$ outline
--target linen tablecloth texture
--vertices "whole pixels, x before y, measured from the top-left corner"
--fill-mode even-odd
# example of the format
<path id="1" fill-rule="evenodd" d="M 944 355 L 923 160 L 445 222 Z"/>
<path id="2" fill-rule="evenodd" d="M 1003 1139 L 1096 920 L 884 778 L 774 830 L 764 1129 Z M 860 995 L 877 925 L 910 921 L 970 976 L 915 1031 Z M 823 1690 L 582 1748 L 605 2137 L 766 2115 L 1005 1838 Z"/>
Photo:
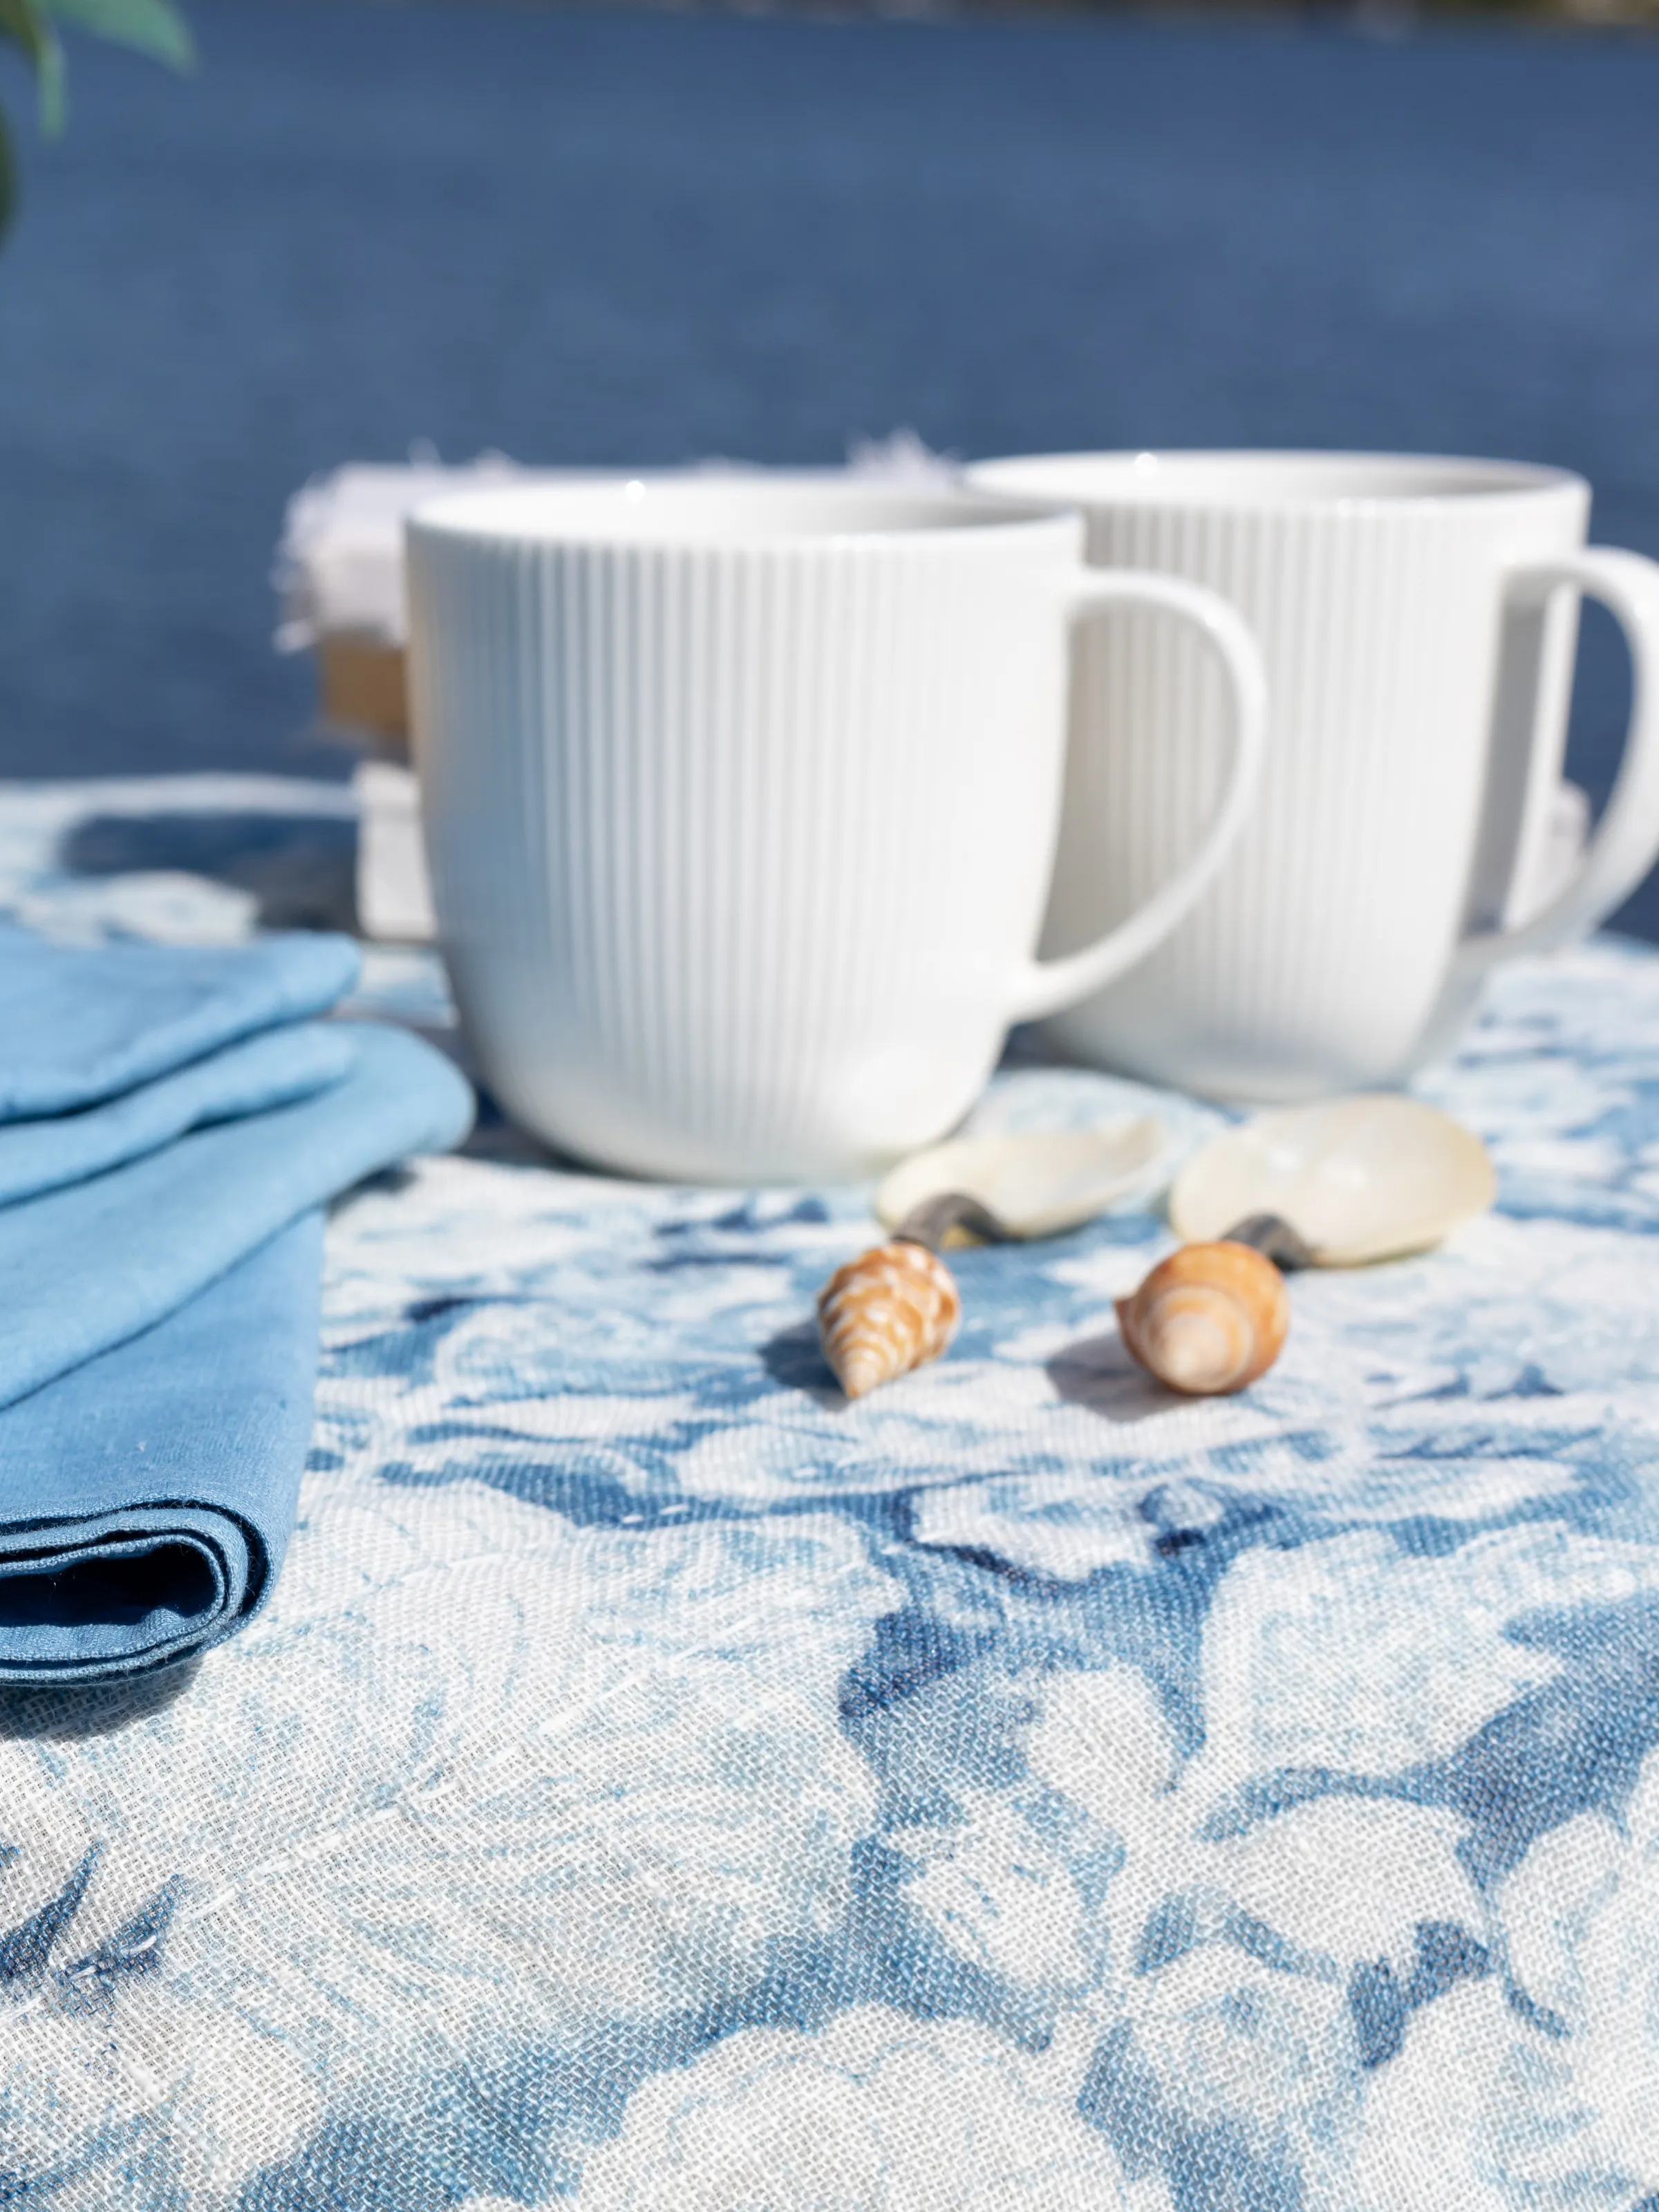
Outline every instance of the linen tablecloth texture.
<path id="1" fill-rule="evenodd" d="M 301 1020 L 342 996 L 357 975 L 356 950 L 343 939 L 286 938 L 246 948 L 61 947 L 26 931 L 0 926 L 0 1277 L 11 1289 L 0 1337 L 0 1680 L 92 1680 L 155 1667 L 200 1651 L 246 1621 L 270 1594 L 290 1531 L 311 1428 L 324 1202 L 410 1151 L 456 1141 L 471 1121 L 466 1086 L 431 1048 L 393 1030 Z"/>
<path id="2" fill-rule="evenodd" d="M 1655 2212 L 1659 2172 L 1659 959 L 1608 941 L 1501 976 L 1458 1064 L 1425 1086 L 1492 1144 L 1502 1201 L 1437 1255 L 1363 1273 L 1299 1276 L 1285 1358 L 1243 1399 L 1177 1405 L 1127 1365 L 1111 1307 L 1168 1241 L 1152 1213 L 1127 1213 L 1047 1245 L 963 1255 L 964 1330 L 949 1359 L 849 1409 L 827 1388 L 809 1329 L 813 1291 L 870 1230 L 860 1193 L 653 1191 L 556 1169 L 501 1132 L 337 1207 L 329 1227 L 317 1427 L 289 1562 L 270 1606 L 197 1667 L 110 1692 L 0 1697 L 6 2053 L 0 2164 L 11 2199 L 65 2212 L 432 2212 L 563 2203 L 600 2212 Z M 126 790 L 15 794 L 0 841 L 0 894 L 80 928 L 95 902 L 51 860 L 76 809 L 179 805 Z M 1133 1096 L 1102 1078 L 1014 1066 L 982 1117 L 1084 1120 Z M 442 1020 L 434 969 L 377 958 L 367 1000 Z M 173 878 L 153 891 L 167 927 L 228 910 Z M 302 811 L 304 793 L 260 787 L 222 803 Z M 150 893 L 104 885 L 130 927 Z M 1212 1119 L 1172 1108 L 1183 1142 Z"/>

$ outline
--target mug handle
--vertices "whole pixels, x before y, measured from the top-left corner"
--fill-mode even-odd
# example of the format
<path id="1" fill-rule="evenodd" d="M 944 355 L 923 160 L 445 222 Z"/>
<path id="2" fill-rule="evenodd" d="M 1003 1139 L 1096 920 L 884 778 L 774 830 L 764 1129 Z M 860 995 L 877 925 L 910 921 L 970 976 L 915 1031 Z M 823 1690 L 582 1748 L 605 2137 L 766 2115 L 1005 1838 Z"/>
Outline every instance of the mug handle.
<path id="1" fill-rule="evenodd" d="M 1053 961 L 1027 961 L 1015 975 L 1009 1018 L 1030 1019 L 1057 1012 L 1111 982 L 1151 952 L 1188 914 L 1218 872 L 1243 827 L 1255 796 L 1264 751 L 1267 702 L 1267 681 L 1256 641 L 1234 607 L 1214 592 L 1176 577 L 1136 571 L 1083 570 L 1061 580 L 1067 620 L 1073 628 L 1098 611 L 1128 604 L 1172 611 L 1191 623 L 1224 664 L 1232 693 L 1231 757 L 1222 799 L 1200 846 L 1181 870 L 1138 910 L 1092 945 Z"/>
<path id="2" fill-rule="evenodd" d="M 1466 972 L 1479 972 L 1498 959 L 1552 948 L 1572 933 L 1599 922 L 1636 888 L 1659 854 L 1659 563 L 1631 551 L 1591 548 L 1510 570 L 1505 592 L 1510 611 L 1542 613 L 1552 593 L 1562 586 L 1577 587 L 1607 606 L 1624 631 L 1632 662 L 1632 706 L 1620 769 L 1607 802 L 1573 877 L 1546 908 L 1522 924 L 1480 932 L 1464 939 L 1456 950 L 1456 965 Z"/>

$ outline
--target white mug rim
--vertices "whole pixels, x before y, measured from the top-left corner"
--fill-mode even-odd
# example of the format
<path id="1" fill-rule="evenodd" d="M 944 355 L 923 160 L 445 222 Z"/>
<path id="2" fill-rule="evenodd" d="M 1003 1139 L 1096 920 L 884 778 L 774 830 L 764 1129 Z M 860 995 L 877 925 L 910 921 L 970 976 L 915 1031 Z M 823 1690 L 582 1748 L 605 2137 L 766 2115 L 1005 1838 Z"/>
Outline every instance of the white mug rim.
<path id="1" fill-rule="evenodd" d="M 1001 549 L 1030 541 L 1071 544 L 1080 524 L 1077 502 L 1067 500 L 1026 500 L 953 482 L 935 485 L 892 484 L 848 477 L 839 471 L 757 471 L 751 475 L 660 471 L 595 475 L 579 480 L 495 484 L 443 492 L 416 507 L 408 519 L 408 530 L 428 538 L 531 548 L 680 553 L 709 550 L 797 556 L 837 550 L 905 547 Z M 823 521 L 788 524 L 790 512 L 823 516 Z"/>
<path id="2" fill-rule="evenodd" d="M 1394 514 L 1480 514 L 1525 501 L 1587 495 L 1589 483 L 1577 472 L 1551 465 L 1482 457 L 1330 449 L 1122 449 L 1001 456 L 969 465 L 963 474 L 970 487 L 1026 499 L 1048 497 L 1086 509 L 1127 507 L 1380 516 Z"/>

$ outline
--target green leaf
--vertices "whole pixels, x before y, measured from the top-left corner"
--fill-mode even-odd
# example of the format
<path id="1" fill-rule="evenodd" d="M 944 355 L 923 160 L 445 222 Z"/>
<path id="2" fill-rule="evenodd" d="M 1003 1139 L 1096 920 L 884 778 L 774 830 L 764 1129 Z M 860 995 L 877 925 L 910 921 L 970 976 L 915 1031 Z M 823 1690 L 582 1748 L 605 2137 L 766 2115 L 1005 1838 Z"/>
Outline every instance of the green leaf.
<path id="1" fill-rule="evenodd" d="M 52 27 L 33 0 L 0 0 L 0 32 L 24 48 L 33 63 L 36 74 L 41 130 L 47 137 L 55 137 L 62 129 L 64 116 L 64 70 L 61 48 Z"/>
<path id="2" fill-rule="evenodd" d="M 46 29 L 30 0 L 0 0 L 0 33 L 24 48 L 33 60 Z"/>
<path id="3" fill-rule="evenodd" d="M 180 70 L 193 67 L 197 54 L 189 26 L 170 0 L 37 0 L 42 11 L 55 20 L 129 47 Z"/>

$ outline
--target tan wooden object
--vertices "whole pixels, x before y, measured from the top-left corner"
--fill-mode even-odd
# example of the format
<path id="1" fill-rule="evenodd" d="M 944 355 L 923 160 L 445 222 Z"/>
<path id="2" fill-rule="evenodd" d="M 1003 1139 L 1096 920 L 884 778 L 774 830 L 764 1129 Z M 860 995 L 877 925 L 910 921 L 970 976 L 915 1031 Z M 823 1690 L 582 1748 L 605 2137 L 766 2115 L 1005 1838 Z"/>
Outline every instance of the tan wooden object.
<path id="1" fill-rule="evenodd" d="M 389 750 L 407 751 L 408 714 L 405 655 L 403 648 L 371 635 L 349 632 L 325 634 L 316 647 L 321 717 L 326 723 L 368 732 L 382 740 Z"/>

